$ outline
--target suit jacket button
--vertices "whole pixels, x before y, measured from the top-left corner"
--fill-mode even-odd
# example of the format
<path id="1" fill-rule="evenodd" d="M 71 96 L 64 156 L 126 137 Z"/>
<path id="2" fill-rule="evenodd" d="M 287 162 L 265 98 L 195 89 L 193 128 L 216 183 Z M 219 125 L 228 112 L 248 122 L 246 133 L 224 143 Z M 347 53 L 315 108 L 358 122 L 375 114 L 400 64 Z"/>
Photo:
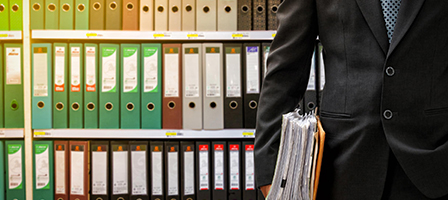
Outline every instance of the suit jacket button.
<path id="1" fill-rule="evenodd" d="M 393 116 L 393 115 L 392 111 L 388 110 L 387 110 L 385 111 L 384 111 L 383 115 L 385 119 L 390 120 Z"/>
<path id="2" fill-rule="evenodd" d="M 393 67 L 390 66 L 386 68 L 386 74 L 390 77 L 392 77 L 395 73 L 395 71 Z"/>

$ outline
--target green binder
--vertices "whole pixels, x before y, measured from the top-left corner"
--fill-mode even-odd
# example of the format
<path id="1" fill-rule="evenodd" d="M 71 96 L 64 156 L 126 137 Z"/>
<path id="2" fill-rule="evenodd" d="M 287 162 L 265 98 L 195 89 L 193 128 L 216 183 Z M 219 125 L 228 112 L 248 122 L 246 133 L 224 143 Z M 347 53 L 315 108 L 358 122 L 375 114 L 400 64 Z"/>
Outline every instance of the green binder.
<path id="1" fill-rule="evenodd" d="M 10 23 L 10 30 L 13 31 L 21 31 L 23 28 L 23 15 L 22 0 L 11 0 L 9 1 L 10 11 L 9 15 Z"/>
<path id="2" fill-rule="evenodd" d="M 100 83 L 99 100 L 99 128 L 104 129 L 118 129 L 120 124 L 120 83 L 119 79 L 120 65 L 119 61 L 120 55 L 120 49 L 118 44 L 99 44 L 100 51 L 99 70 Z"/>
<path id="3" fill-rule="evenodd" d="M 84 127 L 90 129 L 97 129 L 98 127 L 98 83 L 98 44 L 93 44 L 87 43 L 85 44 L 84 70 L 85 87 L 84 94 Z"/>
<path id="4" fill-rule="evenodd" d="M 33 200 L 54 200 L 54 164 L 53 145 L 53 141 L 33 141 Z"/>
<path id="5" fill-rule="evenodd" d="M 9 26 L 9 0 L 0 0 L 0 31 L 9 31 L 10 27 Z"/>
<path id="6" fill-rule="evenodd" d="M 121 76 L 120 74 L 122 87 L 120 94 L 120 101 L 121 121 L 120 119 L 122 129 L 140 129 L 140 86 L 139 82 L 140 76 L 140 44 L 122 44 L 121 47 Z"/>
<path id="7" fill-rule="evenodd" d="M 5 115 L 4 122 L 5 128 L 24 128 L 24 112 L 23 71 L 23 66 L 22 62 L 23 58 L 22 48 L 22 44 L 18 43 L 4 44 L 5 48 L 4 66 L 3 70 L 4 88 L 4 111 Z"/>
<path id="8" fill-rule="evenodd" d="M 64 30 L 73 30 L 74 26 L 74 12 L 73 10 L 75 9 L 73 5 L 74 5 L 74 0 L 60 0 L 60 8 L 61 8 L 59 16 L 60 16 L 59 23 L 59 29 Z"/>
<path id="9" fill-rule="evenodd" d="M 70 106 L 68 106 L 68 88 L 69 84 L 68 79 L 68 54 L 69 50 L 66 43 L 54 43 L 53 53 L 54 51 L 53 70 L 54 85 L 53 94 L 53 128 L 68 128 L 68 110 Z"/>
<path id="10" fill-rule="evenodd" d="M 0 98 L 0 128 L 4 128 L 4 98 Z M 0 69 L 4 69 L 4 65 L 3 58 L 4 57 L 2 44 L 0 42 Z M 4 93 L 3 89 L 4 87 L 3 74 L 3 70 L 0 70 L 0 94 L 2 94 Z M 6 61 L 5 62 L 6 64 Z"/>
<path id="11" fill-rule="evenodd" d="M 141 84 L 141 125 L 142 129 L 161 129 L 162 127 L 162 83 L 162 50 L 161 44 L 142 44 L 142 51 Z"/>
<path id="12" fill-rule="evenodd" d="M 5 163 L 5 158 L 4 149 L 5 151 L 4 145 L 4 141 L 2 141 L 0 140 L 0 174 L 0 197 L 5 197 L 5 189 L 6 191 L 5 184 L 5 166 L 4 161 Z"/>
<path id="13" fill-rule="evenodd" d="M 40 30 L 44 29 L 44 15 L 46 11 L 46 8 L 44 0 L 31 0 L 30 3 L 31 8 L 30 9 L 30 29 L 33 30 Z"/>
<path id="14" fill-rule="evenodd" d="M 83 111 L 84 111 L 83 106 L 83 83 L 83 67 L 83 45 L 79 43 L 72 43 L 68 45 L 70 50 L 69 57 L 69 83 L 70 87 L 69 92 L 69 102 L 70 106 L 69 113 L 69 128 L 83 128 L 83 116 L 84 118 Z"/>
<path id="15" fill-rule="evenodd" d="M 89 30 L 89 0 L 75 0 L 76 9 L 75 10 L 75 30 Z"/>
<path id="16" fill-rule="evenodd" d="M 5 151 L 7 154 L 7 158 L 5 158 L 6 184 L 6 200 L 25 200 L 25 170 L 24 147 L 24 140 L 10 140 L 5 142 Z"/>
<path id="17" fill-rule="evenodd" d="M 59 0 L 45 0 L 45 7 L 46 5 L 45 12 L 45 29 L 54 30 L 60 29 L 59 28 L 59 14 L 61 9 L 60 8 Z"/>

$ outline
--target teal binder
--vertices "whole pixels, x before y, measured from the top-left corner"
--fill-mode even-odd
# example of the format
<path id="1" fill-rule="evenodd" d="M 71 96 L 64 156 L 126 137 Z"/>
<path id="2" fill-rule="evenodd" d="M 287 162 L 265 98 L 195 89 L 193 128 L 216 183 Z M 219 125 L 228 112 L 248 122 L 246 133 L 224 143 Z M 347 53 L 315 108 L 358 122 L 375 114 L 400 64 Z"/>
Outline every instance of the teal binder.
<path id="1" fill-rule="evenodd" d="M 5 150 L 6 154 L 5 159 L 6 183 L 5 188 L 6 186 L 6 200 L 25 200 L 26 197 L 25 192 L 26 187 L 25 182 L 25 173 L 24 144 L 24 140 L 11 140 L 9 141 L 5 141 Z"/>
<path id="2" fill-rule="evenodd" d="M 59 17 L 60 15 L 59 22 L 59 29 L 64 30 L 73 30 L 74 28 L 74 9 L 76 9 L 74 6 L 74 0 L 60 0 L 60 12 Z"/>
<path id="3" fill-rule="evenodd" d="M 51 30 L 55 30 L 59 29 L 59 16 L 61 9 L 59 2 L 59 0 L 45 0 L 45 29 Z M 32 17 L 31 20 L 33 20 Z"/>
<path id="4" fill-rule="evenodd" d="M 85 83 L 84 88 L 84 127 L 87 129 L 97 129 L 99 120 L 98 109 L 98 65 L 98 46 L 99 45 L 95 44 L 85 43 L 84 60 L 84 77 Z"/>
<path id="5" fill-rule="evenodd" d="M 53 141 L 33 141 L 33 200 L 54 200 L 54 160 Z"/>
<path id="6" fill-rule="evenodd" d="M 84 112 L 83 105 L 84 105 L 83 100 L 83 91 L 84 87 L 83 80 L 83 44 L 77 43 L 70 43 L 69 46 L 70 50 L 69 57 L 69 102 L 70 106 L 69 113 L 69 128 L 83 128 L 84 115 L 83 110 Z"/>
<path id="7" fill-rule="evenodd" d="M 120 119 L 122 129 L 140 129 L 140 82 L 140 44 L 121 44 L 121 76 L 121 86 L 120 103 L 121 121 Z"/>
<path id="8" fill-rule="evenodd" d="M 4 44 L 5 50 L 3 74 L 4 84 L 4 114 L 5 112 L 4 124 L 5 128 L 24 128 L 24 103 L 23 80 L 23 66 L 22 62 L 23 58 L 22 48 L 22 44 L 16 43 L 9 44 Z"/>
<path id="9" fill-rule="evenodd" d="M 89 0 L 75 0 L 76 9 L 75 10 L 75 30 L 89 30 Z"/>
<path id="10" fill-rule="evenodd" d="M 4 98 L 0 98 L 0 128 L 4 128 Z M 0 69 L 4 69 L 5 68 L 4 66 L 3 57 L 4 57 L 2 44 L 0 42 Z M 4 87 L 3 74 L 3 70 L 0 70 L 0 94 L 2 94 L 4 93 L 3 89 Z M 6 59 L 5 62 L 6 64 Z M 5 54 L 6 56 L 6 53 Z"/>
<path id="11" fill-rule="evenodd" d="M 0 197 L 5 197 L 5 189 L 6 191 L 5 182 L 6 182 L 5 177 L 5 161 L 6 163 L 5 157 L 6 157 L 4 152 L 5 148 L 4 145 L 4 141 L 2 141 L 0 140 L 0 175 Z"/>
<path id="12" fill-rule="evenodd" d="M 118 44 L 99 44 L 100 48 L 99 73 L 100 78 L 99 97 L 99 128 L 104 129 L 118 129 L 120 125 L 120 82 L 119 80 L 120 64 L 119 60 L 120 56 L 120 48 Z"/>
<path id="13" fill-rule="evenodd" d="M 32 46 L 32 109 L 32 129 L 52 129 L 52 77 L 51 68 L 52 48 L 52 44 L 46 43 L 33 43 Z"/>
<path id="14" fill-rule="evenodd" d="M 54 57 L 53 62 L 53 80 L 54 85 L 53 94 L 53 128 L 62 128 L 60 129 L 68 128 L 68 108 L 69 110 L 68 101 L 68 88 L 69 84 L 68 77 L 68 53 L 69 51 L 67 43 L 54 43 L 53 46 Z"/>
<path id="15" fill-rule="evenodd" d="M 162 53 L 162 49 L 161 44 L 142 44 L 141 57 L 141 93 L 141 125 L 142 129 L 162 129 Z"/>
<path id="16" fill-rule="evenodd" d="M 21 31 L 23 28 L 23 15 L 22 0 L 9 0 L 10 12 L 9 11 L 10 29 L 12 31 Z"/>

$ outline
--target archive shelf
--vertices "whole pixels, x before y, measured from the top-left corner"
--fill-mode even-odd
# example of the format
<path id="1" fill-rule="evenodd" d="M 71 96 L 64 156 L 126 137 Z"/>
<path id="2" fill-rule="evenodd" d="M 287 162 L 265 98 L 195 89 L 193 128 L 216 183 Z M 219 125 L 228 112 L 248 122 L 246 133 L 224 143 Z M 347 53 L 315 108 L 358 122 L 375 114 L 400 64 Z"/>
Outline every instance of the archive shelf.
<path id="1" fill-rule="evenodd" d="M 276 36 L 276 31 L 249 31 L 211 32 L 180 31 L 179 32 L 159 31 L 111 31 L 79 30 L 32 30 L 32 39 L 46 39 L 50 40 L 59 39 L 70 39 L 115 40 L 171 40 L 180 41 L 199 40 L 203 41 L 212 40 L 226 41 L 251 40 L 271 40 Z"/>
<path id="2" fill-rule="evenodd" d="M 232 139 L 255 138 L 255 130 L 251 129 L 235 129 L 213 130 L 178 130 L 160 129 L 154 130 L 146 129 L 53 129 L 37 130 L 34 130 L 34 138 L 41 138 L 45 139 L 54 138 L 79 139 Z"/>
<path id="3" fill-rule="evenodd" d="M 0 31 L 0 40 L 21 40 L 22 38 L 22 31 Z"/>
<path id="4" fill-rule="evenodd" d="M 5 138 L 9 139 L 20 138 L 20 139 L 24 138 L 24 129 L 18 128 L 16 129 L 0 129 L 0 139 Z"/>

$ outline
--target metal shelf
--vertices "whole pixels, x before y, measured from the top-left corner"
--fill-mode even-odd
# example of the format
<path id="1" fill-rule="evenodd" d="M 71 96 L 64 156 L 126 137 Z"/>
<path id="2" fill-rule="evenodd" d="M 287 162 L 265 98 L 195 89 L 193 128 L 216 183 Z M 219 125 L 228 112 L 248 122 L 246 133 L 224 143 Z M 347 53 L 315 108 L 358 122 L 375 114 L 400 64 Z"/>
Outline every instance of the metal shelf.
<path id="1" fill-rule="evenodd" d="M 22 38 L 22 31 L 0 31 L 0 40 L 21 40 Z"/>
<path id="2" fill-rule="evenodd" d="M 32 39 L 84 39 L 107 40 L 177 40 L 175 41 L 184 40 L 225 40 L 271 40 L 275 37 L 276 31 L 240 31 L 220 32 L 216 31 L 212 32 L 197 32 L 193 31 L 189 32 L 185 31 L 174 32 L 164 31 L 108 31 L 83 30 L 32 30 Z"/>
<path id="3" fill-rule="evenodd" d="M 24 138 L 24 129 L 20 128 L 21 129 L 0 129 L 0 139 L 3 138 Z"/>
<path id="4" fill-rule="evenodd" d="M 63 138 L 78 139 L 82 138 L 89 139 L 215 139 L 213 138 L 230 139 L 255 138 L 255 131 L 252 129 L 235 129 L 213 130 L 168 130 L 162 129 L 153 130 L 131 129 L 48 129 L 46 130 L 34 130 L 34 138 Z"/>

